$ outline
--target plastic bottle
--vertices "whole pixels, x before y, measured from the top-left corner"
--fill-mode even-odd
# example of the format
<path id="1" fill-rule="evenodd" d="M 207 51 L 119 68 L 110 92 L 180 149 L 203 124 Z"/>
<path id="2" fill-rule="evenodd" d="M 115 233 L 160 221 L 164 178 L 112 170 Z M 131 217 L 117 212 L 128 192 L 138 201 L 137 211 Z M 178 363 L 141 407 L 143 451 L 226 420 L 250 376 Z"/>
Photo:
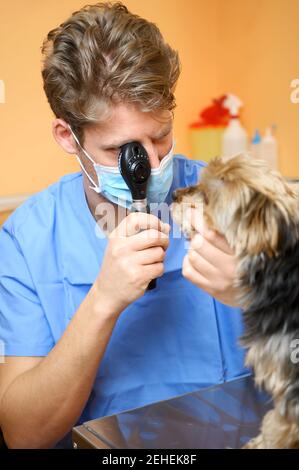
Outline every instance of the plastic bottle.
<path id="1" fill-rule="evenodd" d="M 258 129 L 256 129 L 252 139 L 251 141 L 250 152 L 252 157 L 257 159 L 262 158 L 261 151 L 261 141 L 262 141 L 260 133 Z"/>
<path id="2" fill-rule="evenodd" d="M 277 141 L 272 131 L 274 126 L 270 126 L 266 128 L 265 134 L 262 139 L 261 146 L 261 158 L 262 158 L 267 161 L 271 168 L 276 169 L 277 169 L 278 157 L 278 148 Z"/>
<path id="3" fill-rule="evenodd" d="M 247 134 L 241 123 L 239 119 L 239 109 L 243 104 L 240 99 L 236 96 L 232 94 L 227 94 L 227 97 L 223 105 L 229 110 L 230 116 L 230 120 L 228 125 L 223 134 L 222 143 L 222 155 L 226 157 L 230 157 L 248 150 L 248 139 Z"/>

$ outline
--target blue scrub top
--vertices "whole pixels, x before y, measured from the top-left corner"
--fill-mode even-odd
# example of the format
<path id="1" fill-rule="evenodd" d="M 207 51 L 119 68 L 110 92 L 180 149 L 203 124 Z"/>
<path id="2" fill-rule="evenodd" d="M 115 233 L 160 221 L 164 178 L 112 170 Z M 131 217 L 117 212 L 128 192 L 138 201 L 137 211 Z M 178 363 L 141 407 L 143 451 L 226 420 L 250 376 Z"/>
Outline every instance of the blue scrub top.
<path id="1" fill-rule="evenodd" d="M 158 279 L 156 289 L 149 291 L 123 311 L 116 324 L 98 371 L 90 396 L 78 423 L 127 410 L 196 390 L 204 386 L 223 382 L 247 373 L 244 363 L 244 350 L 237 344 L 242 331 L 241 310 L 223 305 L 184 278 L 181 271 L 182 263 L 188 244 L 183 237 L 177 238 L 172 235 L 178 228 L 171 222 L 170 244 L 166 254 L 164 275 Z M 0 233 L 0 340 L 4 341 L 5 354 L 9 356 L 45 356 L 56 344 L 98 275 L 108 239 L 98 237 L 95 229 L 96 225 L 86 202 L 81 172 L 63 177 L 60 181 L 32 197 L 16 210 L 4 225 Z M 166 202 L 171 202 L 171 194 L 174 189 L 197 183 L 203 163 L 176 154 L 174 158 L 174 180 Z"/>

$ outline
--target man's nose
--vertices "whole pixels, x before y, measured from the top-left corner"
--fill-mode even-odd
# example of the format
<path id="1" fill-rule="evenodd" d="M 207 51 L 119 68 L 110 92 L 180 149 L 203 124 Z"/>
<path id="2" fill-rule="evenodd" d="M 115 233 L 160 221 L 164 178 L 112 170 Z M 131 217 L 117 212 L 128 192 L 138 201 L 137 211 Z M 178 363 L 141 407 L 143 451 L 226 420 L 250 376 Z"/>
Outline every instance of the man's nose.
<path id="1" fill-rule="evenodd" d="M 148 154 L 150 165 L 152 169 L 159 168 L 160 164 L 160 160 L 159 157 L 158 152 L 154 145 L 150 144 L 148 144 L 145 148 Z"/>

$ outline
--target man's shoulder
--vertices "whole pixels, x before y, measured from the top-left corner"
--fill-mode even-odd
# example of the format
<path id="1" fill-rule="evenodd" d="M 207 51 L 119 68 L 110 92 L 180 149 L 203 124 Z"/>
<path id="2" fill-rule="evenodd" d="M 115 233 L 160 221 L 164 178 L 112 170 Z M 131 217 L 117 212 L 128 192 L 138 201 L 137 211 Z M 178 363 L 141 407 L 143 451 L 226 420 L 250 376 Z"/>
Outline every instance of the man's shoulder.
<path id="1" fill-rule="evenodd" d="M 25 228 L 36 226 L 36 224 L 46 227 L 50 225 L 50 221 L 55 219 L 55 213 L 59 207 L 72 198 L 74 190 L 82 182 L 82 175 L 79 171 L 78 173 L 69 174 L 64 176 L 43 190 L 31 196 L 14 211 L 6 221 L 3 226 L 3 228 L 15 236 Z"/>
<path id="2" fill-rule="evenodd" d="M 197 183 L 200 177 L 201 170 L 206 166 L 206 162 L 199 160 L 191 159 L 181 154 L 176 154 L 174 157 L 174 187 L 184 187 L 193 185 Z"/>
<path id="3" fill-rule="evenodd" d="M 189 162 L 190 164 L 199 165 L 197 166 L 203 167 L 207 165 L 207 162 L 200 160 L 196 158 L 186 157 L 188 156 L 181 154 L 183 153 L 177 153 L 174 155 L 174 159 L 181 162 Z"/>

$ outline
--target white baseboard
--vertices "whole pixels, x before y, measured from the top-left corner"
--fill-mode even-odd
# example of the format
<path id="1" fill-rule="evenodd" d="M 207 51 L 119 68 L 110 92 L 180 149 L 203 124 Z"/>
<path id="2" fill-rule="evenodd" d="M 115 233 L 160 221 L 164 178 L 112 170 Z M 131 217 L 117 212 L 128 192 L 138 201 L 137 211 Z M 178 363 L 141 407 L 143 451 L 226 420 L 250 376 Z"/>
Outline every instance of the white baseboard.
<path id="1" fill-rule="evenodd" d="M 30 197 L 29 193 L 28 195 L 23 195 L 7 196 L 0 197 L 0 212 L 2 212 L 11 211 L 15 209 L 29 197 Z"/>

